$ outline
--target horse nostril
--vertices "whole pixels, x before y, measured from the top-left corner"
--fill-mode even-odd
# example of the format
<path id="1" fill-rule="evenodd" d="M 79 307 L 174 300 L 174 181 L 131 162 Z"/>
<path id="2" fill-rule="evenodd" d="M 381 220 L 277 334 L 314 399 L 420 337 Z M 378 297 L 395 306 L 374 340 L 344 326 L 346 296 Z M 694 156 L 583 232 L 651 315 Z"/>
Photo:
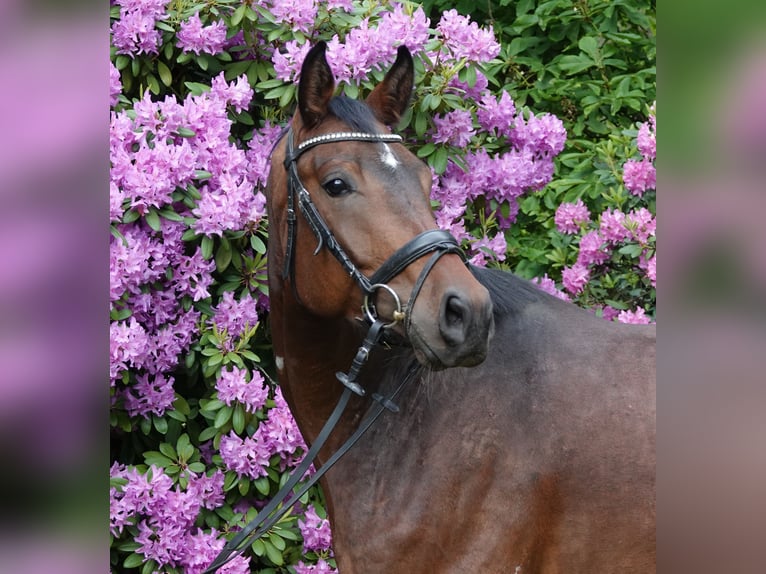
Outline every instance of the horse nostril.
<path id="1" fill-rule="evenodd" d="M 439 320 L 439 326 L 441 334 L 447 344 L 454 346 L 460 345 L 465 341 L 466 335 L 466 328 L 470 321 L 470 308 L 460 295 L 452 294 L 448 294 L 444 297 Z"/>

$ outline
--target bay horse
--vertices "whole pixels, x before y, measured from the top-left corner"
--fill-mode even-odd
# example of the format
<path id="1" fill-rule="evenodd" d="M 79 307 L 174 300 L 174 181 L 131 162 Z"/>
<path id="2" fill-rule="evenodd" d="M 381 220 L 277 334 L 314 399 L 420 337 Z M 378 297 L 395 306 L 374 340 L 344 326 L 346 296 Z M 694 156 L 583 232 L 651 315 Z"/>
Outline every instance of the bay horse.
<path id="1" fill-rule="evenodd" d="M 306 442 L 312 444 L 343 390 L 341 373 L 349 369 L 373 320 L 386 323 L 383 344 L 372 346 L 357 380 L 367 395 L 354 396 L 316 461 L 321 465 L 361 423 L 376 394 L 390 396 L 399 388 L 397 414 L 387 412 L 322 479 L 340 574 L 493 573 L 647 573 L 655 570 L 655 327 L 613 324 L 569 303 L 560 301 L 510 273 L 467 266 L 452 238 L 437 228 L 429 204 L 431 171 L 390 132 L 410 103 L 414 77 L 412 57 L 405 47 L 399 48 L 396 61 L 364 102 L 334 95 L 335 81 L 325 57 L 326 44 L 318 43 L 306 55 L 298 84 L 298 107 L 289 131 L 274 149 L 268 183 L 270 321 L 280 385 Z"/>

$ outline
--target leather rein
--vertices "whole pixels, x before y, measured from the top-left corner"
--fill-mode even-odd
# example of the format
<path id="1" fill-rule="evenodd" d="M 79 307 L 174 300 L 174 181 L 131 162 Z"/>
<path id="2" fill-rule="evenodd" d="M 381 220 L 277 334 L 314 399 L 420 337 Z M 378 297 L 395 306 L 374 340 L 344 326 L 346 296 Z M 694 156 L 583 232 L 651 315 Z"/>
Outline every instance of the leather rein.
<path id="1" fill-rule="evenodd" d="M 284 165 L 288 175 L 287 194 L 287 215 L 288 237 L 282 279 L 290 281 L 296 300 L 300 300 L 296 289 L 294 266 L 298 216 L 299 209 L 318 241 L 314 256 L 324 247 L 329 250 L 359 286 L 364 297 L 362 308 L 369 329 L 347 373 L 339 372 L 335 375 L 345 388 L 335 408 L 301 463 L 271 501 L 259 512 L 257 516 L 229 541 L 203 574 L 211 574 L 243 552 L 256 540 L 269 531 L 296 502 L 353 446 L 385 410 L 398 413 L 399 408 L 393 401 L 408 383 L 421 371 L 416 362 L 409 370 L 401 383 L 388 398 L 373 392 L 374 404 L 358 428 L 346 441 L 286 503 L 292 491 L 308 470 L 343 414 L 352 393 L 362 396 L 368 394 L 356 380 L 368 358 L 372 347 L 381 341 L 386 330 L 403 320 L 405 333 L 409 331 L 411 312 L 417 297 L 431 269 L 442 256 L 448 253 L 458 254 L 465 262 L 466 258 L 456 239 L 448 231 L 433 229 L 420 233 L 396 251 L 368 278 L 356 266 L 337 240 L 313 202 L 297 171 L 297 160 L 305 152 L 319 145 L 343 141 L 402 143 L 401 136 L 393 134 L 377 134 L 358 132 L 338 132 L 313 137 L 294 147 L 294 131 L 290 128 L 287 133 L 287 144 Z M 415 261 L 428 253 L 432 253 L 414 285 L 406 305 L 402 306 L 399 296 L 387 283 Z M 395 308 L 391 321 L 387 321 L 378 317 L 373 301 L 376 291 L 386 290 L 394 298 Z"/>

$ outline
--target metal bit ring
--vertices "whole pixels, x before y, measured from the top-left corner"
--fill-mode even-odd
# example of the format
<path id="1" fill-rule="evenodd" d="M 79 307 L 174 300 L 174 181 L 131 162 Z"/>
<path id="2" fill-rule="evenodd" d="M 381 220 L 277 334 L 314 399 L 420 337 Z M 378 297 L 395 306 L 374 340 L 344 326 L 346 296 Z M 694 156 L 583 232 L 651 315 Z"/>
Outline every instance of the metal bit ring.
<path id="1" fill-rule="evenodd" d="M 402 308 L 401 302 L 396 292 L 389 285 L 381 283 L 371 285 L 369 292 L 365 294 L 362 306 L 362 309 L 368 320 L 372 323 L 377 319 L 374 305 L 371 305 L 370 296 L 374 294 L 378 289 L 383 289 L 389 293 L 394 300 L 396 307 L 392 314 L 393 320 L 383 326 L 386 328 L 390 328 L 405 318 L 405 313 Z"/>

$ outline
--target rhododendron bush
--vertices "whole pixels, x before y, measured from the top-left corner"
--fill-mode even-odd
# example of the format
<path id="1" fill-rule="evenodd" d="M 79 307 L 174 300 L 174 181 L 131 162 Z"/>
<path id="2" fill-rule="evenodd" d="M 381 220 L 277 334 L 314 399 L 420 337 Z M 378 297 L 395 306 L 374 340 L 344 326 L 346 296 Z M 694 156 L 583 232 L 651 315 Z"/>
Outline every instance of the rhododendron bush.
<path id="1" fill-rule="evenodd" d="M 612 160 L 604 175 L 569 148 L 566 125 L 555 115 L 518 104 L 502 76 L 503 46 L 496 31 L 452 10 L 426 12 L 418 3 L 347 0 L 292 0 L 191 2 L 180 0 L 117 0 L 111 7 L 110 358 L 112 457 L 110 503 L 112 572 L 202 572 L 231 535 L 256 515 L 307 450 L 276 383 L 265 320 L 270 310 L 266 277 L 268 230 L 264 190 L 271 150 L 294 109 L 300 65 L 312 42 L 326 39 L 328 60 L 343 94 L 362 98 L 380 81 L 402 43 L 415 55 L 416 87 L 411 107 L 398 128 L 410 148 L 432 168 L 432 202 L 437 223 L 460 239 L 474 264 L 510 268 L 554 294 L 592 309 L 607 320 L 644 323 L 654 319 L 656 275 L 654 198 L 656 115 L 644 101 L 642 122 L 603 139 Z M 335 572 L 331 536 L 321 491 L 314 489 L 264 537 L 220 572 Z M 588 169 L 609 183 L 595 195 L 587 189 Z"/>

